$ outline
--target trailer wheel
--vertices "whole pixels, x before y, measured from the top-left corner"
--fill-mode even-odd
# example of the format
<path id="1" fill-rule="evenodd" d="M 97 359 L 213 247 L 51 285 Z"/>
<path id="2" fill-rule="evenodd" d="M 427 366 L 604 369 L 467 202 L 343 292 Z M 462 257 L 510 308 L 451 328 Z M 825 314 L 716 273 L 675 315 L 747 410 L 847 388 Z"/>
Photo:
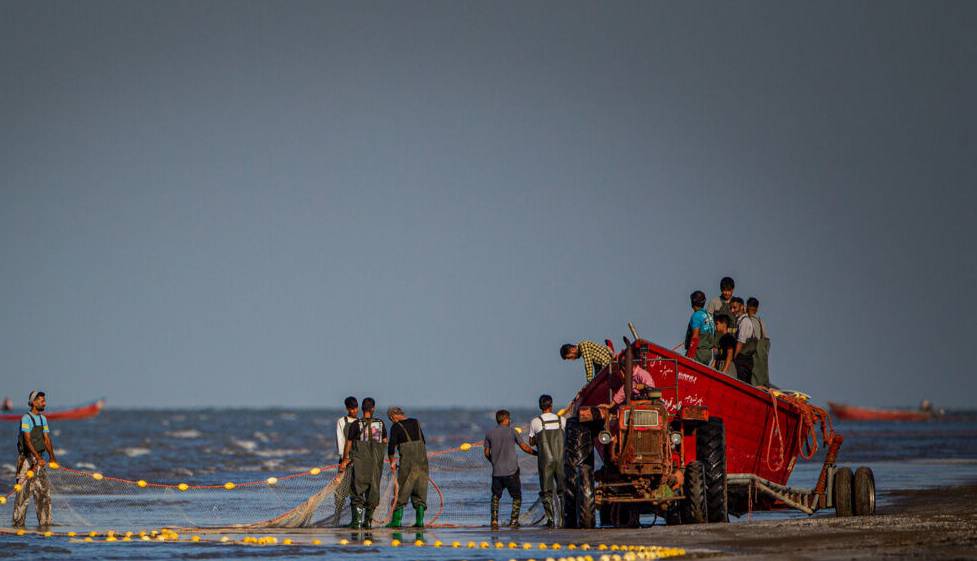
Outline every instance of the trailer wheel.
<path id="1" fill-rule="evenodd" d="M 682 502 L 681 513 L 682 523 L 689 524 L 704 523 L 708 521 L 708 508 L 704 465 L 699 460 L 688 464 L 685 469 L 685 493 L 686 497 Z"/>
<path id="2" fill-rule="evenodd" d="M 594 457 L 593 437 L 589 427 L 580 423 L 575 417 L 567 420 L 565 436 L 564 464 L 566 480 L 564 503 L 564 525 L 568 528 L 594 528 L 596 523 L 596 506 L 593 475 Z"/>
<path id="3" fill-rule="evenodd" d="M 713 418 L 696 430 L 696 459 L 704 464 L 705 474 L 706 494 L 708 506 L 708 521 L 712 523 L 729 522 L 727 506 L 728 502 L 725 428 L 722 420 Z"/>
<path id="4" fill-rule="evenodd" d="M 876 495 L 874 475 L 870 468 L 864 466 L 857 468 L 854 474 L 854 514 L 857 516 L 866 516 L 875 514 L 875 501 Z"/>
<path id="5" fill-rule="evenodd" d="M 845 467 L 836 469 L 834 477 L 834 495 L 833 497 L 836 516 L 843 517 L 853 516 L 853 474 L 851 468 Z"/>

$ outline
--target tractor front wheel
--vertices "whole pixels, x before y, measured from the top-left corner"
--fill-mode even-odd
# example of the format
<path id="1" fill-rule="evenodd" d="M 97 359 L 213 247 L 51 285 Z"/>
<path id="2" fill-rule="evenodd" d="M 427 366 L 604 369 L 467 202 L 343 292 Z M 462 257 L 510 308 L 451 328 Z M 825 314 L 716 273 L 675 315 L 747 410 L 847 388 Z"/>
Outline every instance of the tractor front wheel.
<path id="1" fill-rule="evenodd" d="M 708 506 L 708 521 L 712 523 L 729 521 L 728 514 L 726 448 L 726 438 L 724 425 L 721 419 L 713 418 L 696 430 L 696 457 L 704 465 L 705 475 L 706 494 Z"/>
<path id="2" fill-rule="evenodd" d="M 683 523 L 688 524 L 704 523 L 708 521 L 708 508 L 706 484 L 706 475 L 704 466 L 699 460 L 688 464 L 685 469 L 685 484 L 684 488 L 686 497 L 682 502 L 681 511 L 681 518 Z"/>

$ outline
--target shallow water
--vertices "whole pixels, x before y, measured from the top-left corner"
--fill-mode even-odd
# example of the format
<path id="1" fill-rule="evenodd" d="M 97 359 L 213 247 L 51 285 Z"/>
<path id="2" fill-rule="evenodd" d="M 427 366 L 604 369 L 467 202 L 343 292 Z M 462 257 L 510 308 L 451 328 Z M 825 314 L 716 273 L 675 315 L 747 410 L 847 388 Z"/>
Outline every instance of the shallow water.
<path id="1" fill-rule="evenodd" d="M 260 480 L 337 462 L 333 433 L 339 410 L 191 410 L 123 411 L 110 409 L 93 420 L 52 423 L 54 441 L 61 465 L 128 479 L 170 483 L 219 484 L 229 481 Z M 919 423 L 837 423 L 835 429 L 846 437 L 838 463 L 854 466 L 867 465 L 875 471 L 881 509 L 887 507 L 892 490 L 957 484 L 977 479 L 977 416 L 969 415 L 950 420 Z M 241 489 L 199 502 L 198 495 L 128 489 L 117 496 L 74 494 L 59 502 L 55 495 L 55 518 L 60 530 L 156 528 L 162 525 L 213 525 L 249 521 L 288 510 L 294 503 L 291 497 L 260 490 Z M 429 549 L 343 548 L 334 544 L 343 534 L 323 530 L 321 546 L 263 549 L 231 544 L 124 544 L 82 544 L 63 539 L 0 536 L 0 550 L 21 557 L 115 559 L 134 555 L 140 558 L 224 558 L 279 557 L 284 559 L 326 555 L 368 555 L 372 558 L 452 558 L 448 552 Z M 468 456 L 461 463 L 444 463 L 432 477 L 445 489 L 446 509 L 441 521 L 475 525 L 487 523 L 489 469 L 479 457 Z M 408 412 L 422 421 L 430 450 L 453 448 L 464 442 L 477 442 L 495 422 L 491 411 L 444 410 Z M 820 452 L 814 461 L 799 463 L 790 482 L 794 486 L 813 487 L 820 467 Z M 530 503 L 538 490 L 531 471 L 532 459 L 525 457 L 523 483 L 525 504 Z M 471 550 L 454 558 L 491 559 L 499 556 L 492 551 Z M 13 459 L 0 467 L 5 488 L 13 478 Z M 752 519 L 805 516 L 797 513 L 755 513 Z M 525 424 L 533 411 L 514 411 L 514 422 Z M 11 502 L 0 508 L 6 526 L 9 522 Z M 426 532 L 425 540 L 437 539 L 437 530 Z M 437 502 L 432 489 L 429 502 Z"/>

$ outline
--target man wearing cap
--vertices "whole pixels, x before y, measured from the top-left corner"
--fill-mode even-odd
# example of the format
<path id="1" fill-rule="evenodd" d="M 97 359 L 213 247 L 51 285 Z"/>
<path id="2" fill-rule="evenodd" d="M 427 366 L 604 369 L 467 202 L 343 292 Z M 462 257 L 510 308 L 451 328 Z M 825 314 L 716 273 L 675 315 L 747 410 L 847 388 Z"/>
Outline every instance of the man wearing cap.
<path id="1" fill-rule="evenodd" d="M 18 437 L 18 456 L 17 482 L 18 488 L 13 513 L 13 527 L 21 527 L 25 525 L 27 509 L 29 500 L 33 496 L 39 526 L 43 529 L 51 525 L 52 511 L 49 482 L 47 476 L 47 463 L 42 455 L 46 452 L 51 463 L 56 464 L 47 419 L 42 413 L 46 407 L 46 397 L 44 392 L 34 391 L 29 396 L 30 411 L 22 417 L 20 431 Z"/>
<path id="2" fill-rule="evenodd" d="M 415 511 L 415 528 L 423 528 L 428 486 L 429 470 L 425 438 L 420 425 L 416 419 L 407 417 L 401 408 L 395 406 L 388 409 L 388 417 L 392 424 L 389 431 L 388 454 L 391 470 L 396 472 L 398 485 L 398 494 L 392 519 L 388 527 L 397 528 L 401 526 L 404 508 L 409 499 Z M 395 449 L 399 454 L 399 465 L 395 463 Z"/>

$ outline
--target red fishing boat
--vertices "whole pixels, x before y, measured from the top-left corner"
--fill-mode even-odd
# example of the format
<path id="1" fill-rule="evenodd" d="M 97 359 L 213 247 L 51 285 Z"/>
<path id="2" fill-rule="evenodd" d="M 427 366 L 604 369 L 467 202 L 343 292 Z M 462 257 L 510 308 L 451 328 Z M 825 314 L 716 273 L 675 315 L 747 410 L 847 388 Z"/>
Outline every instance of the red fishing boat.
<path id="1" fill-rule="evenodd" d="M 925 421 L 935 418 L 936 414 L 932 411 L 920 410 L 882 409 L 847 405 L 832 402 L 828 402 L 829 407 L 832 415 L 841 420 L 860 421 Z"/>
<path id="2" fill-rule="evenodd" d="M 66 409 L 47 412 L 43 413 L 48 420 L 77 420 L 91 418 L 97 416 L 104 406 L 104 400 L 100 399 L 99 400 L 75 407 Z M 0 421 L 19 421 L 23 415 L 23 412 L 19 413 L 6 413 L 0 414 Z"/>
<path id="3" fill-rule="evenodd" d="M 853 469 L 834 465 L 844 437 L 834 432 L 827 411 L 808 403 L 806 395 L 752 386 L 637 336 L 632 327 L 633 342 L 625 340 L 626 349 L 615 357 L 614 362 L 580 390 L 572 405 L 571 418 L 587 430 L 596 431 L 602 417 L 627 429 L 627 412 L 634 418 L 636 409 L 665 410 L 674 446 L 675 465 L 685 466 L 686 477 L 691 463 L 716 463 L 715 443 L 709 445 L 710 458 L 704 458 L 703 432 L 724 433 L 720 495 L 729 495 L 718 503 L 724 512 L 718 515 L 692 517 L 692 521 L 724 522 L 726 512 L 736 515 L 755 510 L 794 509 L 810 514 L 821 508 L 834 507 L 839 516 L 874 513 L 874 477 L 868 467 Z M 622 386 L 632 386 L 625 361 L 641 367 L 652 375 L 654 388 L 649 401 L 638 400 L 617 406 L 617 419 L 598 410 Z M 827 452 L 815 488 L 790 487 L 788 481 L 799 459 L 812 459 L 819 446 L 824 446 Z M 622 439 L 630 438 L 621 433 L 608 434 L 605 429 L 596 440 L 594 447 L 605 463 L 621 463 Z M 614 492 L 630 484 L 635 490 L 647 484 L 629 482 L 619 474 L 602 495 L 601 474 L 598 469 L 595 493 L 599 507 L 603 496 L 607 502 L 636 502 L 640 499 Z M 634 466 L 613 466 L 623 474 Z M 628 462 L 638 456 L 629 450 Z"/>

